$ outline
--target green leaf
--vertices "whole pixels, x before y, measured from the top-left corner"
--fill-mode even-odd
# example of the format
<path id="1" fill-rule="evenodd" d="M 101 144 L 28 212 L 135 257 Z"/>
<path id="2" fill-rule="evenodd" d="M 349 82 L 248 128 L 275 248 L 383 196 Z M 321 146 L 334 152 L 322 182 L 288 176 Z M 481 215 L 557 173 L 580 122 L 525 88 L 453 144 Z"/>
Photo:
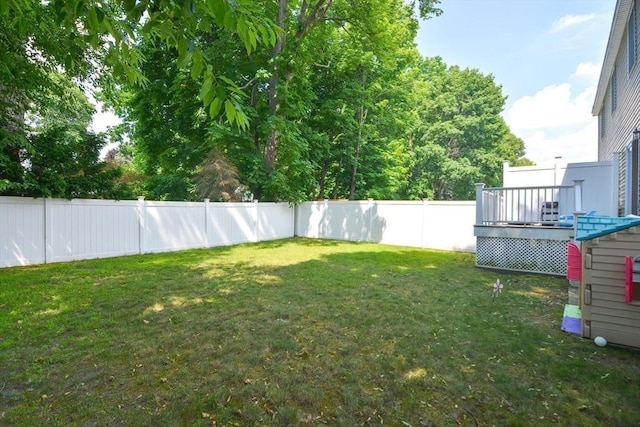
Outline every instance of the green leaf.
<path id="1" fill-rule="evenodd" d="M 236 26 L 236 17 L 232 10 L 228 10 L 225 14 L 223 22 L 223 26 L 226 28 L 231 30 L 235 30 Z"/>
<path id="2" fill-rule="evenodd" d="M 209 0 L 207 4 L 211 13 L 213 16 L 218 26 L 222 26 L 226 14 L 228 10 L 228 5 L 226 1 L 216 0 Z"/>
<path id="3" fill-rule="evenodd" d="M 252 31 L 250 32 L 249 33 L 249 40 L 252 50 L 255 50 L 257 47 L 257 40 L 256 33 Z M 250 53 L 249 49 L 248 52 Z"/>
<path id="4" fill-rule="evenodd" d="M 125 11 L 127 12 L 131 12 L 135 7 L 136 0 L 123 0 L 123 6 Z"/>
<path id="5" fill-rule="evenodd" d="M 227 120 L 228 123 L 232 125 L 235 120 L 236 114 L 236 110 L 233 104 L 230 100 L 226 100 L 224 104 L 225 106 L 225 113 Z"/>
<path id="6" fill-rule="evenodd" d="M 199 49 L 197 48 L 193 51 L 192 58 L 191 78 L 195 79 L 200 75 L 204 67 L 203 58 L 201 53 Z"/>
<path id="7" fill-rule="evenodd" d="M 183 37 L 178 40 L 178 44 L 177 46 L 179 55 L 182 55 L 188 52 L 188 46 L 189 44 L 187 38 Z"/>
<path id="8" fill-rule="evenodd" d="M 84 1 L 82 0 L 80 0 L 75 3 L 74 11 L 76 16 L 81 16 L 84 8 Z"/>
<path id="9" fill-rule="evenodd" d="M 98 21 L 100 24 L 104 21 L 105 15 L 105 11 L 100 7 L 95 7 L 96 12 Z"/>
<path id="10" fill-rule="evenodd" d="M 219 75 L 218 78 L 224 82 L 229 86 L 231 87 L 235 87 L 236 85 L 232 80 L 222 75 Z"/>
<path id="11" fill-rule="evenodd" d="M 261 42 L 265 44 L 267 44 L 271 43 L 271 35 L 269 29 L 266 25 L 259 25 L 258 28 L 259 33 L 260 31 L 261 38 Z"/>
<path id="12" fill-rule="evenodd" d="M 240 109 L 236 109 L 236 113 L 235 117 L 236 123 L 238 127 L 244 130 L 248 129 L 249 125 L 249 122 L 247 117 L 245 113 Z"/>
<path id="13" fill-rule="evenodd" d="M 188 51 L 183 52 L 185 53 L 179 55 L 178 62 L 178 68 L 180 69 L 184 68 L 188 65 L 191 60 L 192 56 L 192 53 Z"/>
<path id="14" fill-rule="evenodd" d="M 207 98 L 209 94 L 213 94 L 212 88 L 213 80 L 213 75 L 209 74 L 208 74 L 204 81 L 199 93 L 199 97 L 204 100 L 203 101 L 206 106 L 210 101 L 211 103 L 211 99 L 209 99 L 207 103 Z"/>
<path id="15" fill-rule="evenodd" d="M 88 20 L 89 28 L 91 32 L 98 32 L 99 28 L 98 18 L 97 17 L 96 8 L 92 8 L 88 10 Z"/>
<path id="16" fill-rule="evenodd" d="M 216 117 L 220 111 L 222 104 L 220 98 L 215 97 L 209 106 L 209 113 L 211 117 Z"/>

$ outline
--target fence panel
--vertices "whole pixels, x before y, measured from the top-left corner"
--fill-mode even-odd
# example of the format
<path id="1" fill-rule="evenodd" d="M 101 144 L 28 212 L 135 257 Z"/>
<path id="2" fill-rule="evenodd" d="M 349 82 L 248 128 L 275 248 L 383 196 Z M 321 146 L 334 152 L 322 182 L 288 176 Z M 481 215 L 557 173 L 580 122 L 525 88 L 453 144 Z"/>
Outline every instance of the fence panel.
<path id="1" fill-rule="evenodd" d="M 424 213 L 424 203 L 419 201 L 411 202 L 401 202 L 384 201 L 376 202 L 372 211 L 372 221 L 378 224 L 381 231 L 381 238 L 375 241 L 385 244 L 418 247 L 423 247 Z"/>
<path id="2" fill-rule="evenodd" d="M 138 203 L 133 201 L 46 199 L 46 239 L 47 262 L 55 262 L 126 255 L 139 253 L 139 236 Z M 44 214 L 40 221 L 45 220 Z"/>
<path id="3" fill-rule="evenodd" d="M 295 235 L 310 238 L 321 238 L 321 228 L 327 203 L 323 202 L 307 202 L 296 205 L 295 224 Z"/>
<path id="4" fill-rule="evenodd" d="M 258 207 L 256 203 L 209 203 L 208 207 L 207 220 L 208 228 L 207 233 L 209 246 L 219 246 L 228 245 L 258 241 L 256 230 L 256 211 Z"/>
<path id="5" fill-rule="evenodd" d="M 281 239 L 294 236 L 294 220 L 295 210 L 286 203 L 260 203 L 257 211 L 258 225 L 257 240 L 260 241 Z"/>
<path id="6" fill-rule="evenodd" d="M 476 211 L 475 202 L 471 202 L 373 201 L 356 202 L 326 201 L 324 202 L 306 202 L 297 206 L 296 221 L 296 235 L 313 238 L 340 239 L 354 241 L 368 241 L 396 245 L 471 252 L 475 252 L 475 238 L 473 232 Z"/>
<path id="7" fill-rule="evenodd" d="M 45 210 L 43 199 L 35 199 L 15 197 L 0 197 L 0 267 L 5 267 L 45 262 L 44 222 Z"/>
<path id="8" fill-rule="evenodd" d="M 318 238 L 377 242 L 389 244 L 443 249 L 471 251 L 475 249 L 472 227 L 474 220 L 474 202 L 464 202 L 458 205 L 453 202 L 377 202 L 373 201 L 309 202 L 298 205 L 295 209 L 284 203 L 226 203 L 130 201 L 38 199 L 11 197 L 0 197 L 0 267 L 178 250 L 201 247 L 227 245 L 300 236 Z M 468 221 L 469 227 L 463 226 Z"/>
<path id="9" fill-rule="evenodd" d="M 476 240 L 474 233 L 476 203 L 472 201 L 430 201 L 425 205 L 424 222 L 424 236 L 423 247 L 427 248 L 467 252 L 475 252 L 476 248 Z"/>
<path id="10" fill-rule="evenodd" d="M 144 202 L 144 236 L 142 252 L 161 252 L 203 247 L 207 247 L 207 237 L 205 231 L 205 213 L 204 204 L 200 202 L 150 202 Z"/>

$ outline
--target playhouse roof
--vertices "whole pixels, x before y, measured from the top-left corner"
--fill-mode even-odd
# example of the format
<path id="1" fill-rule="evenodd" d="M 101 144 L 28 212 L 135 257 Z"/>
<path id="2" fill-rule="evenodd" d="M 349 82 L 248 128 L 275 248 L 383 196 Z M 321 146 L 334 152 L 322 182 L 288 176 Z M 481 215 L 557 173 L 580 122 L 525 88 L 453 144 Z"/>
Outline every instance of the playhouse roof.
<path id="1" fill-rule="evenodd" d="M 578 216 L 577 221 L 576 240 L 581 241 L 589 240 L 593 239 L 622 230 L 627 229 L 640 224 L 640 217 L 621 217 L 599 216 Z"/>

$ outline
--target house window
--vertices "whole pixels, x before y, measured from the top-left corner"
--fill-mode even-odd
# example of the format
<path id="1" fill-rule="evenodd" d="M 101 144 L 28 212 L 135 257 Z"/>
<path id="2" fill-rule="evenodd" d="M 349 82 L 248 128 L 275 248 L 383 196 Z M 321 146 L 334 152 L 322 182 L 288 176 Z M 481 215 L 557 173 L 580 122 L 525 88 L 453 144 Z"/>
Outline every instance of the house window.
<path id="1" fill-rule="evenodd" d="M 635 5 L 634 5 L 631 12 L 628 24 L 627 31 L 628 53 L 628 70 L 630 73 L 637 59 L 637 50 L 636 52 L 638 38 L 636 14 L 637 14 Z"/>
<path id="2" fill-rule="evenodd" d="M 611 111 L 612 113 L 616 110 L 617 106 L 617 80 L 616 69 L 614 66 L 612 73 L 610 84 L 611 88 Z"/>
<path id="3" fill-rule="evenodd" d="M 601 140 L 605 135 L 605 112 L 603 111 L 601 111 L 598 117 L 599 117 L 599 132 Z"/>

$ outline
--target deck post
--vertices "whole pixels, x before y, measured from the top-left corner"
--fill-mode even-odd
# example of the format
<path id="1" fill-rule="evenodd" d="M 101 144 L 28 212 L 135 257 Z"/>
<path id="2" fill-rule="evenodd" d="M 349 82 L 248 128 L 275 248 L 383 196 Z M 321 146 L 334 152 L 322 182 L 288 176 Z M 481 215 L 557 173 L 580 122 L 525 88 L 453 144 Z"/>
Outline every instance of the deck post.
<path id="1" fill-rule="evenodd" d="M 482 183 L 476 183 L 476 218 L 475 225 L 482 225 L 483 221 L 483 190 L 486 184 Z"/>
<path id="2" fill-rule="evenodd" d="M 582 184 L 585 180 L 573 180 L 574 186 L 574 195 L 575 199 L 574 210 L 577 212 L 581 212 L 583 211 L 582 202 Z"/>
<path id="3" fill-rule="evenodd" d="M 574 186 L 574 194 L 575 200 L 573 216 L 574 220 L 573 226 L 574 234 L 574 241 L 577 236 L 577 231 L 578 217 L 585 214 L 582 207 L 582 184 L 584 180 L 573 180 Z"/>

